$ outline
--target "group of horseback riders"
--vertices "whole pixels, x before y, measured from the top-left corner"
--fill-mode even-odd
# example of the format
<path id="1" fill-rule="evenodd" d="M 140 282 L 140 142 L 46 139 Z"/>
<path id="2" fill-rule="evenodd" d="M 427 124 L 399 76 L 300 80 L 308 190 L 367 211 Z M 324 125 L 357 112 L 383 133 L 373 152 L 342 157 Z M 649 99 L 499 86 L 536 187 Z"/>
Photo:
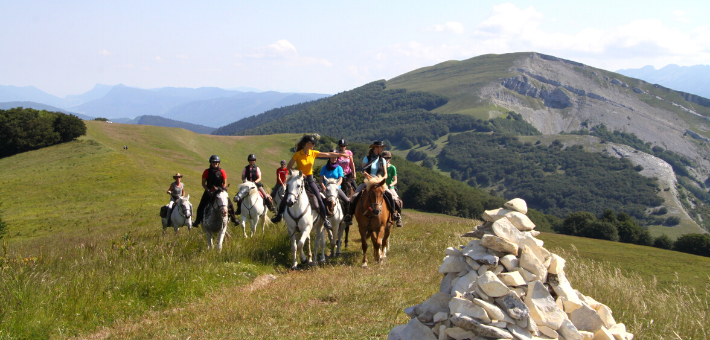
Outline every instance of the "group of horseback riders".
<path id="1" fill-rule="evenodd" d="M 334 149 L 329 152 L 320 152 L 314 149 L 317 140 L 312 135 L 306 135 L 296 144 L 296 151 L 289 162 L 282 160 L 280 166 L 276 171 L 277 182 L 270 194 L 265 191 L 262 181 L 261 171 L 256 164 L 256 155 L 250 154 L 247 159 L 249 163 L 243 170 L 241 180 L 255 182 L 268 208 L 277 214 L 270 220 L 275 223 L 280 222 L 286 207 L 286 200 L 282 199 L 278 207 L 274 207 L 272 197 L 278 194 L 280 188 L 284 186 L 284 198 L 289 195 L 286 182 L 289 171 L 294 168 L 302 172 L 305 178 L 306 189 L 314 195 L 318 202 L 318 210 L 326 228 L 331 229 L 330 221 L 326 218 L 327 212 L 320 193 L 321 191 L 313 175 L 315 158 L 328 158 L 328 163 L 320 169 L 321 182 L 319 186 L 325 189 L 326 179 L 337 179 L 339 186 L 338 195 L 344 205 L 345 221 L 348 225 L 352 224 L 352 217 L 361 192 L 365 187 L 364 183 L 359 186 L 356 185 L 357 174 L 352 152 L 347 149 L 348 143 L 344 139 L 338 140 L 338 150 Z M 385 195 L 385 201 L 389 209 L 393 213 L 392 218 L 397 227 L 401 227 L 401 201 L 396 191 L 397 179 L 396 167 L 390 163 L 391 153 L 383 150 L 386 146 L 380 141 L 375 141 L 370 147 L 368 155 L 363 159 L 361 171 L 374 177 L 379 176 L 386 178 L 387 189 Z M 227 188 L 227 174 L 220 166 L 221 160 L 219 156 L 213 154 L 209 159 L 210 167 L 203 172 L 202 179 L 203 194 L 198 207 L 194 225 L 202 223 L 205 207 L 213 192 L 218 188 Z M 171 195 L 171 210 L 174 201 L 185 194 L 184 185 L 181 181 L 182 175 L 177 173 L 167 193 Z M 236 215 L 240 214 L 240 205 L 238 201 L 236 213 L 231 201 L 229 201 L 228 213 L 233 222 L 236 223 Z"/>

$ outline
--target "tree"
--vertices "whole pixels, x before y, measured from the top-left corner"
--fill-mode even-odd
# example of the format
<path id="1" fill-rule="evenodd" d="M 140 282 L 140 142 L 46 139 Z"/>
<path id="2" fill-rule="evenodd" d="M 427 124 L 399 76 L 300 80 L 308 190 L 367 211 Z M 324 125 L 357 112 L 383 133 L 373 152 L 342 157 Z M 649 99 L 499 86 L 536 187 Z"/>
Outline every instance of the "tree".
<path id="1" fill-rule="evenodd" d="M 599 220 L 588 222 L 584 228 L 577 233 L 577 236 L 587 237 L 591 238 L 608 240 L 613 241 L 619 241 L 619 235 L 616 227 L 612 223 Z"/>
<path id="2" fill-rule="evenodd" d="M 674 226 L 679 224 L 681 220 L 680 217 L 676 216 L 670 216 L 666 219 L 665 224 L 668 226 Z"/>
<path id="3" fill-rule="evenodd" d="M 400 144 L 400 148 L 403 149 L 410 149 L 414 147 L 414 144 L 406 137 L 405 137 L 401 140 Z"/>
<path id="4" fill-rule="evenodd" d="M 54 123 L 54 130 L 60 134 L 61 140 L 63 142 L 67 142 L 72 140 L 78 137 L 86 134 L 86 125 L 81 119 L 74 115 L 66 115 L 60 114 L 56 119 Z"/>
<path id="5" fill-rule="evenodd" d="M 422 162 L 422 166 L 431 169 L 433 169 L 435 165 L 433 158 L 429 157 L 428 157 Z"/>
<path id="6" fill-rule="evenodd" d="M 654 241 L 653 246 L 657 248 L 666 249 L 671 250 L 669 249 L 673 249 L 673 245 L 674 245 L 673 241 L 665 234 L 660 235 L 662 236 L 657 237 Z"/>
<path id="7" fill-rule="evenodd" d="M 586 227 L 588 223 L 596 220 L 596 217 L 592 213 L 588 212 L 581 211 L 579 212 L 575 212 L 568 214 L 567 218 L 563 222 L 559 227 L 560 229 L 556 232 L 567 235 L 578 235 L 579 232 Z"/>
<path id="8" fill-rule="evenodd" d="M 652 246 L 654 243 L 654 239 L 653 237 L 648 230 L 644 229 L 642 229 L 635 244 L 646 246 Z"/>
<path id="9" fill-rule="evenodd" d="M 627 221 L 620 222 L 616 224 L 618 232 L 620 242 L 628 243 L 632 243 L 636 244 L 639 240 L 639 236 L 640 236 L 643 230 L 634 222 L 630 220 L 625 220 Z"/>
<path id="10" fill-rule="evenodd" d="M 706 256 L 710 257 L 710 236 L 703 234 L 686 234 L 679 237 L 674 244 L 674 250 L 678 251 L 697 255 Z"/>

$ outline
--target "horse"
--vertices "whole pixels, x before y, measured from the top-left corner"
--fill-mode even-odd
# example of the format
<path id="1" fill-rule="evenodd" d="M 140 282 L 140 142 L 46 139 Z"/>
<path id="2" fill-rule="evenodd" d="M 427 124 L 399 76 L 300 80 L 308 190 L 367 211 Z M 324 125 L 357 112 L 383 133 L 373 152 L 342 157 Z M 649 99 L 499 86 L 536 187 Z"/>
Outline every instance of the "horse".
<path id="1" fill-rule="evenodd" d="M 386 179 L 380 176 L 375 177 L 365 174 L 365 181 L 366 187 L 361 193 L 355 211 L 355 216 L 358 222 L 358 227 L 361 237 L 363 256 L 362 266 L 367 268 L 367 240 L 368 236 L 372 239 L 375 260 L 380 264 L 386 256 L 391 225 L 391 214 L 385 202 L 384 194 L 386 187 Z"/>
<path id="2" fill-rule="evenodd" d="M 225 234 L 226 233 L 229 219 L 228 212 L 229 197 L 226 188 L 218 187 L 212 194 L 205 208 L 202 226 L 207 242 L 207 248 L 209 249 L 213 248 L 212 237 L 214 233 L 218 238 L 217 249 L 221 252 L 223 242 Z"/>
<path id="3" fill-rule="evenodd" d="M 173 207 L 170 217 L 170 223 L 173 227 L 176 234 L 181 226 L 187 226 L 190 231 L 192 228 L 192 220 L 191 218 L 193 209 L 192 205 L 189 201 L 189 195 L 178 198 L 174 203 Z M 163 235 L 165 234 L 166 230 L 170 225 L 168 223 L 168 217 L 162 219 L 163 231 Z"/>
<path id="4" fill-rule="evenodd" d="M 255 182 L 246 181 L 242 184 L 241 184 L 237 193 L 234 198 L 234 203 L 241 199 L 241 226 L 242 226 L 245 238 L 248 238 L 246 231 L 246 222 L 250 222 L 251 236 L 254 237 L 260 219 L 262 219 L 262 232 L 265 232 L 265 226 L 267 223 L 271 223 L 267 216 L 267 210 L 265 207 L 264 200 L 261 196 Z"/>
<path id="5" fill-rule="evenodd" d="M 341 253 L 341 241 L 344 229 L 343 226 L 344 213 L 338 194 L 338 184 L 336 179 L 326 179 L 326 186 L 324 203 L 328 214 L 327 217 L 333 228 L 331 235 L 330 233 L 331 251 L 330 256 L 339 256 Z M 316 255 L 318 252 L 318 243 L 319 237 L 317 234 L 316 241 Z M 323 248 L 325 245 L 325 240 L 323 236 L 322 243 Z"/>
<path id="6" fill-rule="evenodd" d="M 274 207 L 278 209 L 278 208 L 280 205 L 280 203 L 283 198 L 285 194 L 285 186 L 280 186 L 278 190 L 273 194 L 276 194 L 272 197 L 274 202 Z"/>
<path id="7" fill-rule="evenodd" d="M 287 179 L 287 184 L 289 195 L 285 197 L 287 206 L 285 214 L 286 223 L 291 245 L 293 260 L 292 270 L 296 270 L 298 262 L 297 251 L 300 255 L 300 259 L 303 264 L 307 263 L 313 266 L 312 255 L 310 245 L 310 234 L 315 221 L 318 216 L 318 212 L 311 209 L 311 205 L 305 188 L 304 177 L 301 171 L 296 170 L 292 170 Z M 308 257 L 304 252 L 304 245 L 308 248 Z"/>

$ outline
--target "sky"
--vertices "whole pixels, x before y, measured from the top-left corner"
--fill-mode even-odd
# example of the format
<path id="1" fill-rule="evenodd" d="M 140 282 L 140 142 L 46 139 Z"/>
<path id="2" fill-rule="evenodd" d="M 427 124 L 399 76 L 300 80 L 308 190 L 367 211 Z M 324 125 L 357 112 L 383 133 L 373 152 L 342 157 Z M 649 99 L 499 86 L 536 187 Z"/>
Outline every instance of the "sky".
<path id="1" fill-rule="evenodd" d="M 659 68 L 671 64 L 686 66 L 710 63 L 710 24 L 704 15 L 710 12 L 710 1 L 614 1 L 602 0 L 581 2 L 541 1 L 335 1 L 64 1 L 0 1 L 0 85 L 33 86 L 59 97 L 86 92 L 96 84 L 121 84 L 141 88 L 214 86 L 228 89 L 242 87 L 288 92 L 339 93 L 379 79 L 389 79 L 412 70 L 450 60 L 465 60 L 479 55 L 531 51 L 545 53 L 613 71 L 650 65 Z"/>

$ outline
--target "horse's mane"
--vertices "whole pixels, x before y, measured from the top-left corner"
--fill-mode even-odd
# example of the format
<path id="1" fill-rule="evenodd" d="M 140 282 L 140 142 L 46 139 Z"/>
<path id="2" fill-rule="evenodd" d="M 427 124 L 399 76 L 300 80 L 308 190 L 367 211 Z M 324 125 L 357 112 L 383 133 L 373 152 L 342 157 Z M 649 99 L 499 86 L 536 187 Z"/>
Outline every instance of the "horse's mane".
<path id="1" fill-rule="evenodd" d="M 366 183 L 366 188 L 369 190 L 372 186 L 376 185 L 383 181 L 385 179 L 383 176 L 379 176 L 367 178 L 367 176 L 364 180 L 365 185 Z M 384 189 L 387 189 L 387 185 L 385 184 L 382 185 Z"/>
<path id="2" fill-rule="evenodd" d="M 250 192 L 250 195 L 258 191 L 258 189 L 255 184 L 254 182 L 246 181 L 245 182 L 239 185 L 239 190 L 237 191 L 241 191 L 241 189 L 245 187 L 249 188 Z M 250 186 L 250 184 L 253 184 L 253 186 Z"/>

